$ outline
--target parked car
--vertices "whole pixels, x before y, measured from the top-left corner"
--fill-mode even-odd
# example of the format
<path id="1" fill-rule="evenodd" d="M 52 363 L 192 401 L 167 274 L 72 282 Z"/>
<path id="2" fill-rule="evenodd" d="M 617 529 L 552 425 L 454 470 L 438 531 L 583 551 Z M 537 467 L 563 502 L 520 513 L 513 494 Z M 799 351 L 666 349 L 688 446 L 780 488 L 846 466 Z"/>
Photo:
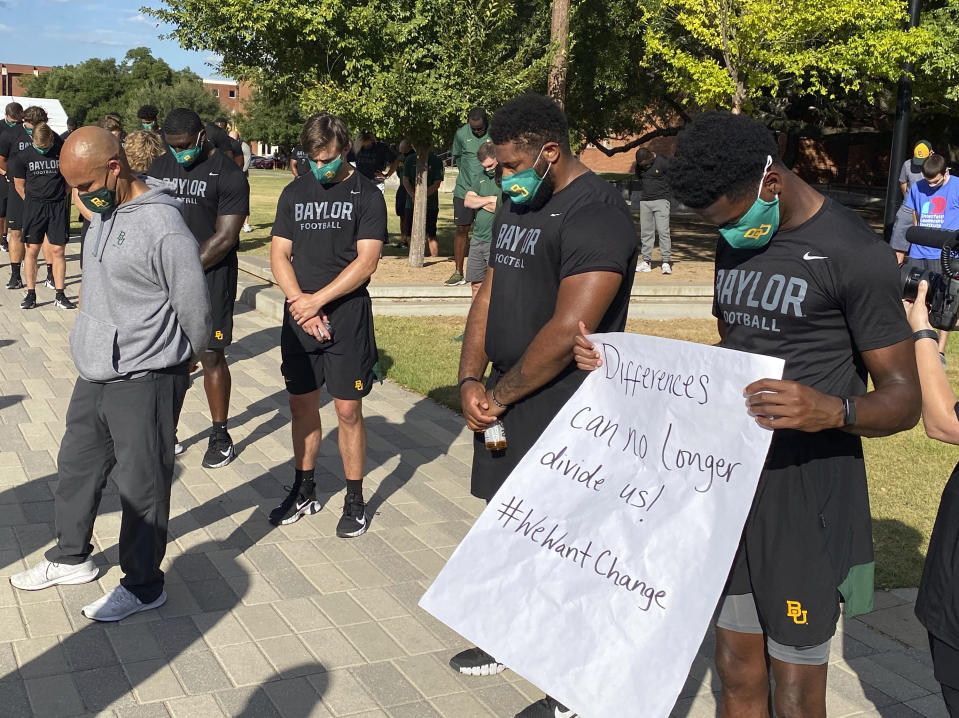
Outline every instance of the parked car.
<path id="1" fill-rule="evenodd" d="M 252 155 L 250 165 L 252 168 L 263 169 L 273 169 L 275 164 L 274 158 L 256 155 Z"/>

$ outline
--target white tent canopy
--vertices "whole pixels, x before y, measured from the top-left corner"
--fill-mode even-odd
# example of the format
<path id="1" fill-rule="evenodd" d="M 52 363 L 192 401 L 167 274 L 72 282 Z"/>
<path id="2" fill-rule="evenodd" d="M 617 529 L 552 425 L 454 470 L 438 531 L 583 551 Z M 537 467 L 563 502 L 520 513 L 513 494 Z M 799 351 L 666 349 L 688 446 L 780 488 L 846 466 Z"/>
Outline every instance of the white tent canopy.
<path id="1" fill-rule="evenodd" d="M 58 134 L 65 132 L 67 128 L 66 123 L 67 115 L 59 100 L 55 99 L 24 97 L 0 96 L 0 111 L 10 102 L 18 102 L 25 109 L 30 106 L 36 105 L 44 108 L 47 113 L 50 127 Z"/>

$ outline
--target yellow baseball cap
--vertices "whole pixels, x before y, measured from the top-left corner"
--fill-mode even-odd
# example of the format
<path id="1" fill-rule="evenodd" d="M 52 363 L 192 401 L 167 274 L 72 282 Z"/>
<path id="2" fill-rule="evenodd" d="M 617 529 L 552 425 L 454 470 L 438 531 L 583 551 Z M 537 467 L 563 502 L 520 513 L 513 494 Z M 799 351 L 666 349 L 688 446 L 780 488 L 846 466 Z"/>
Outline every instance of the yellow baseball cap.
<path id="1" fill-rule="evenodd" d="M 925 159 L 931 154 L 933 153 L 933 150 L 931 142 L 927 140 L 920 140 L 914 147 L 912 159 L 913 167 L 920 168 Z"/>

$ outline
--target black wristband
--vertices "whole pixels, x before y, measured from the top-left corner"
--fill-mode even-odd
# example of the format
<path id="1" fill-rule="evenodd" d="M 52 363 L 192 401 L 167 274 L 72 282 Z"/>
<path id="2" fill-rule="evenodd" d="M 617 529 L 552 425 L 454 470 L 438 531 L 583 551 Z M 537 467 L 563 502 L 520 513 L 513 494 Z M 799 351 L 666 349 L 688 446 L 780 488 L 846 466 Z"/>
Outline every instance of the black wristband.
<path id="1" fill-rule="evenodd" d="M 843 428 L 854 425 L 856 422 L 856 410 L 855 403 L 850 397 L 840 397 L 843 403 Z"/>
<path id="2" fill-rule="evenodd" d="M 494 393 L 494 389 L 490 389 L 490 397 L 494 404 L 498 407 L 505 410 L 510 406 L 503 404 L 497 400 Z"/>
<path id="3" fill-rule="evenodd" d="M 933 339 L 938 342 L 939 338 L 938 332 L 932 329 L 922 329 L 914 332 L 912 336 L 915 341 L 928 338 Z"/>
<path id="4" fill-rule="evenodd" d="M 465 383 L 471 382 L 475 382 L 482 383 L 480 379 L 472 376 L 468 376 L 461 379 L 458 383 L 458 388 L 461 390 Z"/>

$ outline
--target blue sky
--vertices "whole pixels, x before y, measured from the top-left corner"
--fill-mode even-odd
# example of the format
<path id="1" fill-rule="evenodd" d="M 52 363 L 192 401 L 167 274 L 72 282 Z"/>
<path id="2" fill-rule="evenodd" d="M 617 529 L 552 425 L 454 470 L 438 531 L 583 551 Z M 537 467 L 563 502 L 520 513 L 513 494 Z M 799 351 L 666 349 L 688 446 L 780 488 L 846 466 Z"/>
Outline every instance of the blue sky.
<path id="1" fill-rule="evenodd" d="M 159 35 L 170 28 L 158 27 L 155 20 L 138 12 L 141 6 L 161 7 L 159 0 L 0 0 L 0 62 L 47 65 L 75 64 L 93 57 L 121 59 L 128 49 L 141 46 L 150 48 L 154 57 L 162 58 L 174 69 L 190 68 L 204 78 L 219 76 L 214 67 L 218 58 L 210 54 L 184 51 L 174 40 L 160 39 Z"/>

